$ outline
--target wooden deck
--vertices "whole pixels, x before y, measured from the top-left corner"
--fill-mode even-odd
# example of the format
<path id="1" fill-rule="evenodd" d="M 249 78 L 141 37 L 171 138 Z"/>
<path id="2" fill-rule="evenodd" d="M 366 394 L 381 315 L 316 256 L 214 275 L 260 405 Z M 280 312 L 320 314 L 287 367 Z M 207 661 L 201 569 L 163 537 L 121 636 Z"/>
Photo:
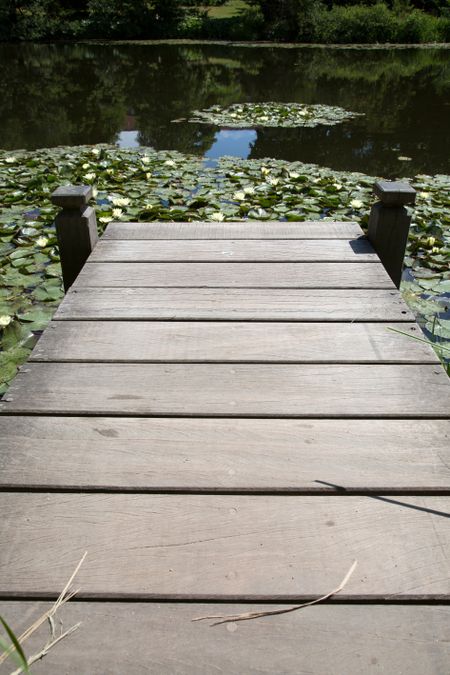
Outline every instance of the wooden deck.
<path id="1" fill-rule="evenodd" d="M 434 352 L 425 344 L 387 328 L 420 337 L 419 327 L 356 223 L 323 223 L 111 224 L 0 405 L 0 612 L 19 634 L 57 597 L 85 550 L 89 553 L 78 575 L 79 595 L 60 611 L 66 628 L 81 620 L 83 625 L 31 669 L 38 675 L 136 675 L 143 673 L 190 675 L 269 673 L 329 675 L 394 674 L 448 674 L 450 609 L 450 383 Z M 359 566 L 341 593 L 327 602 L 292 613 L 214 627 L 191 619 L 206 614 L 233 614 L 311 600 L 336 588 L 355 559 Z M 29 655 L 41 649 L 47 638 L 46 626 L 25 644 Z M 4 663 L 0 673 L 13 671 Z"/>

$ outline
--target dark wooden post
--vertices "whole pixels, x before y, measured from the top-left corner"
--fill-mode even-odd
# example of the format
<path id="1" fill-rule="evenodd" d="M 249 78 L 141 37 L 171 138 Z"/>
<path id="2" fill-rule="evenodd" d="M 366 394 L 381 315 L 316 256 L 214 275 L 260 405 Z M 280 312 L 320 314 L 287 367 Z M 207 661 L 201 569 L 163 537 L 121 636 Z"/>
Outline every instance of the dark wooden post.
<path id="1" fill-rule="evenodd" d="M 415 204 L 416 192 L 409 184 L 396 181 L 379 181 L 374 184 L 374 194 L 381 200 L 372 206 L 368 227 L 368 237 L 390 277 L 399 289 L 401 280 L 403 263 L 411 219 L 404 205 Z"/>
<path id="2" fill-rule="evenodd" d="M 64 209 L 56 216 L 55 223 L 61 262 L 65 292 L 74 282 L 98 240 L 97 223 L 94 209 L 87 205 L 93 195 L 92 186 L 63 186 L 55 190 L 51 197 L 52 203 Z"/>

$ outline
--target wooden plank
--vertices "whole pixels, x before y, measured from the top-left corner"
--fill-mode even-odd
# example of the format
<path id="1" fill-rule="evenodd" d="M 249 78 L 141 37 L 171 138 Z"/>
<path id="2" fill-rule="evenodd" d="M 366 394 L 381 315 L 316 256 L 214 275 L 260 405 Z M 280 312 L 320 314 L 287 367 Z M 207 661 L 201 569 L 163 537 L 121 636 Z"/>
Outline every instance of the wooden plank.
<path id="1" fill-rule="evenodd" d="M 256 288 L 364 288 L 393 289 L 394 285 L 380 263 L 223 263 L 219 265 L 215 263 L 86 263 L 73 287 L 207 287 L 214 288 L 229 287 Z"/>
<path id="2" fill-rule="evenodd" d="M 348 239 L 360 236 L 364 233 L 356 222 L 307 221 L 303 222 L 272 222 L 243 221 L 222 223 L 208 222 L 196 222 L 182 223 L 176 222 L 154 223 L 133 223 L 111 222 L 107 227 L 102 239 L 166 239 L 270 239 Z"/>
<path id="3" fill-rule="evenodd" d="M 257 599 L 299 600 L 319 596 L 336 587 L 355 559 L 359 566 L 340 595 L 341 599 L 381 599 L 392 596 L 399 600 L 449 598 L 448 552 L 450 545 L 450 497 L 307 496 L 184 495 L 44 493 L 1 492 L 0 497 L 0 595 L 22 597 L 59 593 L 84 551 L 89 553 L 77 578 L 81 597 L 195 599 L 199 600 L 221 598 L 231 601 Z"/>
<path id="4" fill-rule="evenodd" d="M 331 337 L 329 323 L 301 323 L 189 322 L 127 322 L 75 321 L 67 322 L 55 321 L 50 323 L 31 355 L 31 361 L 154 362 L 162 361 L 181 362 L 309 362 L 336 363 L 340 362 L 361 363 L 439 363 L 436 353 L 430 346 L 409 337 L 420 337 L 422 333 L 416 324 L 335 324 Z M 406 335 L 395 332 L 391 329 L 403 331 Z"/>
<path id="5" fill-rule="evenodd" d="M 349 675 L 399 673 L 412 675 L 445 674 L 450 660 L 450 645 L 448 638 L 450 607 L 426 605 L 321 605 L 302 611 L 241 623 L 234 623 L 211 629 L 208 622 L 192 622 L 192 617 L 231 614 L 274 609 L 273 605 L 163 603 L 128 603 L 78 602 L 74 599 L 58 612 L 66 629 L 82 621 L 80 629 L 62 642 L 31 669 L 37 675 L 105 675 L 141 675 L 146 672 L 161 675 L 210 675 L 214 672 L 270 675 L 274 673 L 323 675 L 333 673 Z M 2 601 L 0 611 L 18 634 L 26 629 L 50 607 L 48 602 Z M 49 636 L 48 625 L 44 626 L 25 643 L 27 654 L 39 653 Z"/>
<path id="6" fill-rule="evenodd" d="M 132 288 L 80 288 L 69 291 L 55 314 L 55 319 L 99 319 L 112 320 L 121 319 L 193 320 L 322 321 L 328 322 L 345 321 L 373 321 L 414 321 L 414 317 L 396 290 L 328 289 L 309 289 L 307 293 L 296 289 L 181 289 L 159 288 L 146 289 Z"/>
<path id="7" fill-rule="evenodd" d="M 250 262 L 254 261 L 277 262 L 380 262 L 378 257 L 369 241 L 364 238 L 349 240 L 251 240 L 166 240 L 162 241 L 138 240 L 107 240 L 99 242 L 90 257 L 89 262 L 143 262 L 176 261 L 187 262 L 191 261 L 214 262 Z"/>
<path id="8" fill-rule="evenodd" d="M 312 493 L 332 493 L 338 490 L 384 492 L 450 490 L 450 420 L 315 420 L 245 419 L 46 417 L 0 416 L 0 484 L 3 488 L 78 489 L 232 491 L 302 491 Z"/>
<path id="9" fill-rule="evenodd" d="M 441 365 L 305 365 L 162 364 L 34 363 L 30 363 L 18 374 L 0 405 L 2 413 L 140 415 L 328 417 L 450 417 L 450 381 Z"/>

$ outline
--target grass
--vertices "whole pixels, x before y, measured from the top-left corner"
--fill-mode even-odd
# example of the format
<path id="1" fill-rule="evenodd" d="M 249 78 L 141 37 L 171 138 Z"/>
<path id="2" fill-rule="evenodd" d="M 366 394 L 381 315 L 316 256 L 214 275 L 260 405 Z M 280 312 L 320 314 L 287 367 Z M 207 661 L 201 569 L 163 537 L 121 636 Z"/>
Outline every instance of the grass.
<path id="1" fill-rule="evenodd" d="M 204 7 L 206 8 L 199 7 L 199 9 L 203 9 L 207 10 L 209 18 L 218 19 L 227 19 L 232 18 L 237 16 L 244 10 L 248 9 L 249 5 L 243 0 L 230 0 L 221 6 Z"/>

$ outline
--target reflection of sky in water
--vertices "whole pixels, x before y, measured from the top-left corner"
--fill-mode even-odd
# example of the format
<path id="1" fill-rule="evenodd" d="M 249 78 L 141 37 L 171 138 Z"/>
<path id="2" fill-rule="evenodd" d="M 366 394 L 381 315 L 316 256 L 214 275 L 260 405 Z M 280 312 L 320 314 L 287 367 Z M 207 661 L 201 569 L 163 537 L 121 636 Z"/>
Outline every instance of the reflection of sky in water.
<path id="1" fill-rule="evenodd" d="M 252 145 L 256 140 L 258 133 L 254 130 L 221 130 L 216 133 L 214 142 L 211 148 L 205 153 L 205 157 L 211 159 L 216 159 L 225 155 L 232 156 L 236 156 L 242 158 L 247 158 L 250 153 Z"/>
<path id="2" fill-rule="evenodd" d="M 120 148 L 128 148 L 139 147 L 140 143 L 139 144 L 138 137 L 139 131 L 121 131 L 118 136 L 116 143 Z"/>

